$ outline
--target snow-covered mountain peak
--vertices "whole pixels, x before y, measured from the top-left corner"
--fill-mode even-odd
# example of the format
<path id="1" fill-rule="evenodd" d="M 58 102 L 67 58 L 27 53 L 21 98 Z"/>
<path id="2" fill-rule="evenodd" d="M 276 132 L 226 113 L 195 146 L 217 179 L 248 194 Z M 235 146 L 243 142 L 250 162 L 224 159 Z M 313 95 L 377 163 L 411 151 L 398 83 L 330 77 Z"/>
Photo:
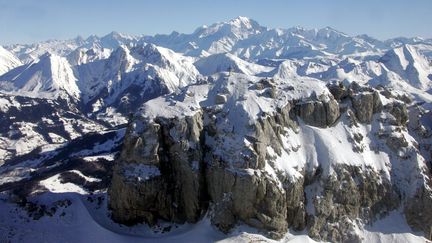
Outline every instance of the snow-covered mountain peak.
<path id="1" fill-rule="evenodd" d="M 59 97 L 68 98 L 68 96 L 78 100 L 80 92 L 76 84 L 76 78 L 70 65 L 66 58 L 47 52 L 38 58 L 39 59 L 18 68 L 12 70 L 0 77 L 0 86 L 3 90 L 32 97 L 42 97 L 54 99 Z"/>
<path id="2" fill-rule="evenodd" d="M 237 18 L 232 19 L 228 21 L 228 25 L 229 24 L 238 28 L 253 29 L 258 29 L 262 28 L 258 23 L 258 22 L 254 20 L 247 17 L 242 16 L 238 16 Z"/>
<path id="3" fill-rule="evenodd" d="M 163 50 L 155 45 L 150 43 L 151 44 L 138 45 L 131 47 L 131 51 L 133 56 L 134 54 L 137 58 L 142 59 L 149 63 L 156 63 L 161 64 L 167 62 L 169 57 L 165 55 L 163 55 L 168 53 L 164 47 Z"/>
<path id="4" fill-rule="evenodd" d="M 321 29 L 319 29 L 318 33 L 319 35 L 322 34 L 326 35 L 327 37 L 332 35 L 343 36 L 348 37 L 348 35 L 331 27 L 327 26 Z"/>
<path id="5" fill-rule="evenodd" d="M 379 61 L 384 64 L 386 68 L 400 76 L 400 78 L 408 81 L 410 85 L 416 88 L 426 90 L 432 88 L 432 80 L 430 79 L 432 72 L 432 68 L 427 58 L 419 52 L 416 46 L 405 44 L 401 46 L 393 49 L 392 49 L 385 54 Z"/>
<path id="6" fill-rule="evenodd" d="M 286 29 L 278 28 L 276 29 L 280 30 L 284 32 L 295 33 L 303 33 L 307 31 L 308 30 L 301 26 L 296 26 Z M 314 29 L 314 32 L 317 32 L 317 29 Z"/>
<path id="7" fill-rule="evenodd" d="M 82 91 L 82 99 L 85 104 L 95 102 L 95 99 L 102 99 L 97 105 L 99 110 L 100 104 L 107 104 L 120 103 L 120 106 L 130 106 L 130 102 L 142 102 L 168 92 L 172 92 L 197 81 L 199 74 L 191 59 L 183 56 L 168 49 L 157 46 L 153 44 L 134 44 L 130 45 L 122 45 L 115 49 L 107 59 L 99 62 L 89 63 L 83 65 L 78 68 L 80 75 L 79 86 Z"/>
<path id="8" fill-rule="evenodd" d="M 118 72 L 127 72 L 131 70 L 133 65 L 137 62 L 130 54 L 130 52 L 129 48 L 123 45 L 121 45 L 116 49 L 112 52 L 105 66 L 106 66 L 106 70 L 118 70 Z"/>
<path id="9" fill-rule="evenodd" d="M 192 64 L 192 59 L 184 56 L 173 51 L 172 50 L 149 43 L 150 44 L 140 44 L 127 47 L 130 55 L 140 63 L 146 65 L 153 65 L 157 66 L 161 68 L 170 69 L 174 71 L 185 68 L 188 69 L 195 77 L 197 74 L 196 70 Z"/>
<path id="10" fill-rule="evenodd" d="M 98 60 L 107 59 L 113 51 L 110 49 L 101 47 L 96 45 L 93 45 L 89 48 L 84 48 L 86 47 L 76 49 L 72 52 L 66 57 L 72 66 L 81 65 L 86 63 L 93 62 Z"/>
<path id="11" fill-rule="evenodd" d="M 246 38 L 250 35 L 256 34 L 266 29 L 266 28 L 261 26 L 255 21 L 246 17 L 241 17 L 241 16 L 230 20 L 226 22 L 221 22 L 213 24 L 209 26 L 203 26 L 197 29 L 194 34 L 199 36 L 199 38 L 204 38 L 212 36 L 216 38 L 231 37 L 237 39 L 242 39 Z"/>
<path id="12" fill-rule="evenodd" d="M 132 43 L 137 39 L 136 37 L 128 35 L 113 31 L 113 32 L 110 33 L 106 35 L 101 38 L 100 39 L 101 46 L 105 47 L 106 48 L 111 48 L 113 49 L 119 47 L 117 46 L 126 45 Z"/>

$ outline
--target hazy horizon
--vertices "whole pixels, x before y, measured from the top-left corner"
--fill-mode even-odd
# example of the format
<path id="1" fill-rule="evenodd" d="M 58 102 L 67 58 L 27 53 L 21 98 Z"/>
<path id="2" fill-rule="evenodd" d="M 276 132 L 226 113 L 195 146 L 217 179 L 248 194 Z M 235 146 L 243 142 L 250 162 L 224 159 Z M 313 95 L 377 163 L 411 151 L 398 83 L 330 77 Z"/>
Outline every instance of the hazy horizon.
<path id="1" fill-rule="evenodd" d="M 200 1 L 194 0 L 178 2 L 167 0 L 146 3 L 141 1 L 131 0 L 126 3 L 112 0 L 104 1 L 99 0 L 91 1 L 78 0 L 73 2 L 61 2 L 53 0 L 36 1 L 26 0 L 19 0 L 11 2 L 0 0 L 0 45 L 33 43 L 46 40 L 59 39 L 57 40 L 70 39 L 79 36 L 86 38 L 91 35 L 103 36 L 113 31 L 134 35 L 170 34 L 173 30 L 182 33 L 191 33 L 198 27 L 232 19 L 238 16 L 244 16 L 256 20 L 260 25 L 271 28 L 288 28 L 299 26 L 307 29 L 322 28 L 328 26 L 352 36 L 363 34 L 382 40 L 399 37 L 416 37 L 431 38 L 429 12 L 432 7 L 432 1 L 420 0 L 407 2 L 400 0 L 390 1 L 386 0 L 377 2 L 370 0 L 359 2 L 350 2 L 339 0 L 324 2 L 317 0 L 310 1 L 306 4 L 299 1 L 286 1 L 278 0 L 271 3 L 262 3 L 258 1 L 241 1 L 231 2 L 224 0 L 213 3 L 209 1 Z"/>

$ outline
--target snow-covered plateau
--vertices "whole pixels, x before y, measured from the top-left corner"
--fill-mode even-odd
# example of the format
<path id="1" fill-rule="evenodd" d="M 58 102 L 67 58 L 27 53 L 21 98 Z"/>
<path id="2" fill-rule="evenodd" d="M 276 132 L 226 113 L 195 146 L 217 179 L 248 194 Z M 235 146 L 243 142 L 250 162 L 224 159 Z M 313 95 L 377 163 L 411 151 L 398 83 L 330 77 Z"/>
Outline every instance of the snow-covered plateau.
<path id="1" fill-rule="evenodd" d="M 313 242 L 431 242 L 432 235 L 432 39 L 417 38 L 397 38 L 381 41 L 366 35 L 350 36 L 328 27 L 321 29 L 273 29 L 265 27 L 246 17 L 239 17 L 228 21 L 200 27 L 190 34 L 174 32 L 168 35 L 134 36 L 113 32 L 105 36 L 48 41 L 32 44 L 17 44 L 0 47 L 0 242 Z"/>

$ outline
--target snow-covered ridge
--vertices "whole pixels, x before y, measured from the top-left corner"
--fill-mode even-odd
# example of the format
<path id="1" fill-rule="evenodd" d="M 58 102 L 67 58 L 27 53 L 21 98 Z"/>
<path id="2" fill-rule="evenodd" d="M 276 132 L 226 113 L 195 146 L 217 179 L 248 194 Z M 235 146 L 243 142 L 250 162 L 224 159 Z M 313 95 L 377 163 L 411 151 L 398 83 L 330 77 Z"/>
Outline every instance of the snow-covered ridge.
<path id="1" fill-rule="evenodd" d="M 70 95 L 74 99 L 79 99 L 80 95 L 80 91 L 77 86 L 77 79 L 67 59 L 53 54 L 47 53 L 37 60 L 12 70 L 0 77 L 0 85 L 3 90 L 9 93 L 24 95 L 31 97 L 40 97 L 53 99 L 66 94 Z"/>
<path id="2" fill-rule="evenodd" d="M 252 63 L 245 61 L 234 55 L 229 53 L 221 53 L 219 54 L 215 54 L 205 57 L 201 58 L 196 62 L 194 64 L 198 69 L 201 74 L 205 76 L 227 71 L 246 74 L 247 75 L 266 75 L 275 68 L 263 66 L 258 64 Z"/>
<path id="3" fill-rule="evenodd" d="M 6 49 L 13 53 L 24 62 L 29 62 L 48 52 L 62 56 L 66 56 L 75 50 L 81 48 L 96 48 L 113 50 L 122 45 L 150 42 L 160 46 L 166 47 L 178 52 L 193 56 L 198 56 L 205 52 L 213 54 L 229 52 L 245 59 L 254 59 L 266 57 L 281 57 L 298 56 L 298 52 L 302 51 L 304 56 L 319 53 L 323 54 L 327 53 L 347 55 L 370 52 L 378 52 L 391 49 L 406 44 L 417 44 L 432 45 L 432 40 L 418 37 L 412 38 L 396 38 L 383 41 L 375 39 L 367 35 L 349 36 L 330 27 L 309 30 L 301 27 L 297 27 L 285 29 L 279 28 L 273 29 L 261 26 L 256 20 L 240 16 L 230 20 L 200 27 L 190 34 L 181 34 L 175 31 L 169 35 L 141 36 L 135 36 L 114 32 L 102 37 L 93 35 L 85 39 L 81 37 L 68 40 L 54 40 L 26 45 L 18 44 L 6 46 Z"/>
<path id="4" fill-rule="evenodd" d="M 13 58 L 13 54 L 1 54 L 8 62 L 7 69 L 12 73 L 1 76 L 2 91 L 19 93 L 35 97 L 57 98 L 58 94 L 46 94 L 63 90 L 69 95 L 95 110 L 99 110 L 115 103 L 119 103 L 118 99 L 128 100 L 137 98 L 126 97 L 124 93 L 134 85 L 142 87 L 148 94 L 140 94 L 139 100 L 145 101 L 165 92 L 172 92 L 197 81 L 201 75 L 205 76 L 229 70 L 254 76 L 271 77 L 277 73 L 280 77 L 287 78 L 294 75 L 317 78 L 327 81 L 340 80 L 356 81 L 375 85 L 382 84 L 392 84 L 395 88 L 402 89 L 427 90 L 431 88 L 431 71 L 432 41 L 419 38 L 400 38 L 383 42 L 364 35 L 352 37 L 329 27 L 309 30 L 299 27 L 287 29 L 272 29 L 260 26 L 257 22 L 246 17 L 239 17 L 228 21 L 201 27 L 191 34 L 179 34 L 148 36 L 131 36 L 113 32 L 103 37 L 91 36 L 87 39 L 79 38 L 63 41 L 50 41 L 29 45 L 12 45 L 7 47 L 9 51 L 20 57 L 26 66 L 16 67 L 22 64 Z M 46 52 L 55 57 L 59 57 L 57 69 L 49 73 L 41 62 L 45 60 Z"/>
<path id="5" fill-rule="evenodd" d="M 17 58 L 14 54 L 0 46 L 0 75 L 1 75 L 12 69 L 22 65 L 21 61 Z"/>

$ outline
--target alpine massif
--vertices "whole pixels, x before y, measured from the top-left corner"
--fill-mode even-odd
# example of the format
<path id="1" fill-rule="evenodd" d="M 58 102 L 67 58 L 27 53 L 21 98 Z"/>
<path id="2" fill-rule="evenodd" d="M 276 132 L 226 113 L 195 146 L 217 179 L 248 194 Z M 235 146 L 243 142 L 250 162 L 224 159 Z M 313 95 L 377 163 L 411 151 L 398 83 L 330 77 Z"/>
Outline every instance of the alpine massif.
<path id="1" fill-rule="evenodd" d="M 287 29 L 269 29 L 246 17 L 239 17 L 228 21 L 200 27 L 190 34 L 172 33 L 168 35 L 131 36 L 113 32 L 103 37 L 93 36 L 62 41 L 54 40 L 28 45 L 19 44 L 0 47 L 0 222 L 0 239 L 13 242 L 106 241 L 114 242 L 135 241 L 227 241 L 282 240 L 354 242 L 432 241 L 432 39 L 414 38 L 398 38 L 382 41 L 366 35 L 350 36 L 330 28 L 308 30 L 298 27 Z"/>

